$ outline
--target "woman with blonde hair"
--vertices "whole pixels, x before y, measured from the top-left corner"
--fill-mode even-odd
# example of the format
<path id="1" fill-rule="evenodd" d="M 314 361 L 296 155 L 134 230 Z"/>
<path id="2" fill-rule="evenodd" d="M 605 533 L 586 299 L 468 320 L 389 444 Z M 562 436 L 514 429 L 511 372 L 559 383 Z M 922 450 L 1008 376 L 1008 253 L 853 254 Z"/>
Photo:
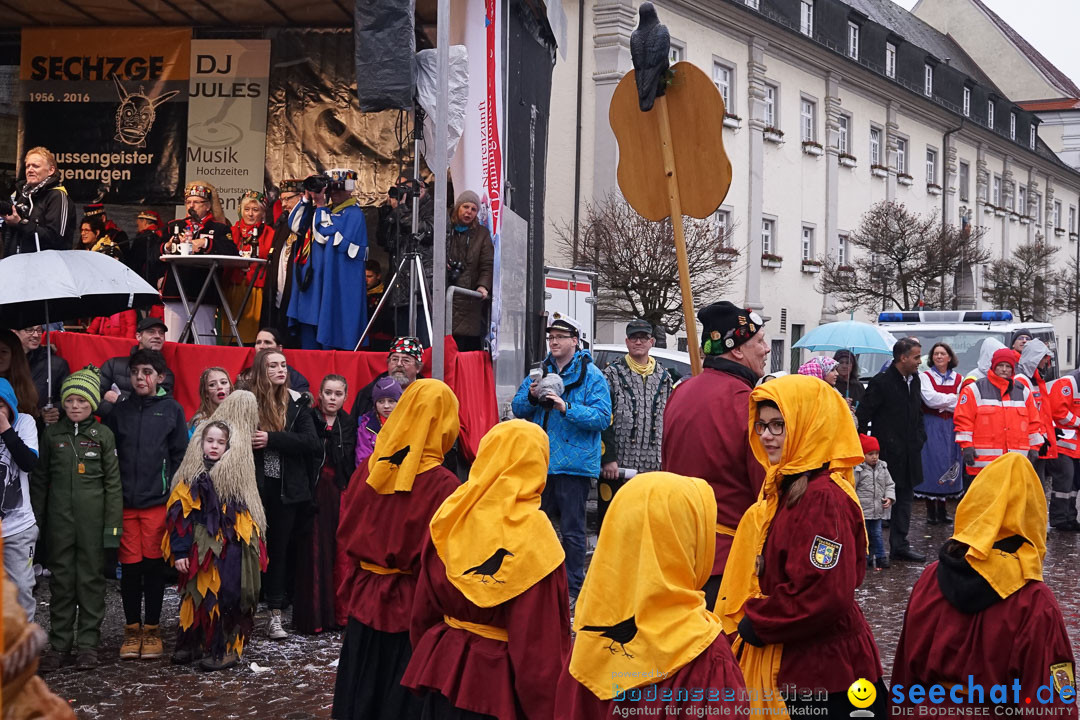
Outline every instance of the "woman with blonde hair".
<path id="1" fill-rule="evenodd" d="M 242 341 L 246 344 L 253 343 L 260 326 L 263 290 L 266 273 L 265 264 L 252 264 L 246 269 L 237 269 L 229 272 L 227 293 Z M 265 194 L 259 191 L 251 190 L 244 193 L 240 200 L 240 218 L 231 227 L 232 240 L 241 256 L 266 259 L 273 242 L 274 228 L 265 222 Z M 247 301 L 241 314 L 241 305 L 247 295 Z M 251 286 L 250 297 L 247 291 Z"/>
<path id="2" fill-rule="evenodd" d="M 282 625 L 282 611 L 286 606 L 291 578 L 288 573 L 291 558 L 295 553 L 298 516 L 311 502 L 313 460 L 322 449 L 309 408 L 309 396 L 290 389 L 288 385 L 289 374 L 285 356 L 278 351 L 265 350 L 257 352 L 252 368 L 252 391 L 258 403 L 258 427 L 251 439 L 254 452 L 256 477 L 269 524 L 267 541 L 269 561 L 265 582 L 265 597 L 271 613 L 267 634 L 272 640 L 288 637 Z"/>
<path id="3" fill-rule="evenodd" d="M 199 392 L 200 404 L 189 423 L 189 436 L 193 434 L 198 424 L 209 419 L 222 402 L 230 395 L 233 389 L 228 373 L 224 368 L 216 366 L 206 368 L 200 376 L 199 385 Z"/>
<path id="4" fill-rule="evenodd" d="M 831 386 L 813 377 L 798 375 L 779 378 L 753 390 L 750 397 L 750 447 L 767 472 L 758 501 L 747 510 L 739 524 L 719 593 L 717 612 L 740 660 L 752 708 L 759 714 L 810 715 L 824 710 L 831 717 L 847 716 L 851 708 L 846 691 L 858 678 L 876 685 L 875 714 L 884 718 L 886 707 L 882 668 L 874 637 L 854 596 L 866 573 L 867 539 L 861 507 L 854 486 L 853 468 L 863 461 L 862 448 L 846 402 Z M 826 690 L 828 697 L 800 707 L 817 688 Z M 786 701 L 780 697 L 779 688 L 795 688 Z"/>

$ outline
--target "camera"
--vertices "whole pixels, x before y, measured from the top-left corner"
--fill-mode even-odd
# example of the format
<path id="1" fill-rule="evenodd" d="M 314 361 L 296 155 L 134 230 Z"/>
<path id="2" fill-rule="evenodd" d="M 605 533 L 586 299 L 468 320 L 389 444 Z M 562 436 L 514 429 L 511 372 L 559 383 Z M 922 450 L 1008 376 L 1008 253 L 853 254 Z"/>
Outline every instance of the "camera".
<path id="1" fill-rule="evenodd" d="M 303 189 L 311 193 L 320 194 L 324 193 L 330 185 L 330 179 L 324 175 L 320 174 L 315 174 L 308 177 L 303 180 Z"/>
<path id="2" fill-rule="evenodd" d="M 13 210 L 17 210 L 21 218 L 25 219 L 29 217 L 31 211 L 30 207 L 21 202 L 6 199 L 0 199 L 0 216 L 6 216 L 11 214 Z"/>
<path id="3" fill-rule="evenodd" d="M 327 192 L 345 191 L 352 192 L 356 189 L 356 184 L 358 177 L 356 171 L 341 168 L 327 169 L 325 173 L 312 175 L 304 179 L 303 184 L 304 190 L 316 194 L 323 194 Z"/>
<path id="4" fill-rule="evenodd" d="M 387 192 L 389 198 L 397 201 L 401 204 L 407 204 L 420 195 L 421 183 L 417 180 L 413 179 L 400 182 L 397 185 L 391 186 Z"/>
<path id="5" fill-rule="evenodd" d="M 466 267 L 465 263 L 459 260 L 448 260 L 447 267 L 447 285 L 455 285 Z"/>

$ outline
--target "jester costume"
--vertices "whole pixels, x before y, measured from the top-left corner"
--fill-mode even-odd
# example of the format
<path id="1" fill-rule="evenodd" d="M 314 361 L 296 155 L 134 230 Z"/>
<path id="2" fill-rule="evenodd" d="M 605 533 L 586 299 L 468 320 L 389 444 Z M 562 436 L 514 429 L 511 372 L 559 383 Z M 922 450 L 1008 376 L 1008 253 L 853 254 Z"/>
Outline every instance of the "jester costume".
<path id="1" fill-rule="evenodd" d="M 204 654 L 203 669 L 219 669 L 234 663 L 242 654 L 245 642 L 252 630 L 260 588 L 260 573 L 266 570 L 265 516 L 256 485 L 251 435 L 257 425 L 257 405 L 252 393 L 237 390 L 220 405 L 208 422 L 222 421 L 230 428 L 228 449 L 216 463 L 202 457 L 203 430 L 197 427 L 184 461 L 174 479 L 166 520 L 167 532 L 162 541 L 163 556 L 171 563 L 186 557 L 189 561 L 188 571 L 179 573 L 178 590 L 181 597 L 179 625 L 174 662 L 186 662 Z"/>

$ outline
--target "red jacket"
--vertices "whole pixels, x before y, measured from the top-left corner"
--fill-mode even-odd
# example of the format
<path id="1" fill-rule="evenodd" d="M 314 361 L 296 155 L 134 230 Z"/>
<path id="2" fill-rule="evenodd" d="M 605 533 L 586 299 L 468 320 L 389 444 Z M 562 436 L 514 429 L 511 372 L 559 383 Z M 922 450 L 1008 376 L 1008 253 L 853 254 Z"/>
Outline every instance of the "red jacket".
<path id="1" fill-rule="evenodd" d="M 94 318 L 90 323 L 87 330 L 88 334 L 129 339 L 133 338 L 136 332 L 137 320 L 137 313 L 133 310 L 125 310 L 110 316 L 102 316 Z"/>
<path id="2" fill-rule="evenodd" d="M 1070 373 L 1054 381 L 1049 391 L 1049 405 L 1054 428 L 1062 432 L 1062 437 L 1057 438 L 1058 449 L 1063 454 L 1072 458 L 1080 458 L 1080 443 L 1077 436 L 1080 429 L 1080 400 L 1077 396 L 1078 389 L 1075 374 Z"/>
<path id="3" fill-rule="evenodd" d="M 414 593 L 420 568 L 420 555 L 429 538 L 429 524 L 436 510 L 461 483 L 454 474 L 440 466 L 416 476 L 412 491 L 380 495 L 366 482 L 368 470 L 366 463 L 355 472 L 342 497 L 337 542 L 347 555 L 347 567 L 337 589 L 346 596 L 340 599 L 348 608 L 349 616 L 378 631 L 390 633 L 409 631 Z M 360 562 L 400 572 L 380 573 L 362 568 Z"/>
<path id="4" fill-rule="evenodd" d="M 736 528 L 743 514 L 756 500 L 765 476 L 765 470 L 750 451 L 748 433 L 750 380 L 735 374 L 741 366 L 721 359 L 720 367 L 733 366 L 731 372 L 706 367 L 700 375 L 680 382 L 673 391 L 666 405 L 662 443 L 662 467 L 664 471 L 704 479 L 713 488 L 717 502 L 717 524 L 731 530 L 726 534 L 718 526 L 716 552 L 712 575 L 722 575 Z"/>
<path id="5" fill-rule="evenodd" d="M 570 658 L 570 625 L 566 570 L 562 565 L 521 594 L 497 606 L 482 609 L 472 603 L 447 580 L 446 568 L 430 540 L 424 550 L 414 598 L 410 631 L 413 652 L 401 684 L 414 690 L 425 688 L 441 693 L 454 707 L 503 720 L 552 718 L 559 674 Z M 444 615 L 460 621 L 492 626 L 506 631 L 508 639 L 505 643 L 445 624 Z"/>
<path id="6" fill-rule="evenodd" d="M 1004 379 L 990 371 L 987 376 L 962 387 L 954 416 L 956 442 L 963 448 L 973 447 L 975 451 L 975 463 L 966 470 L 973 477 L 994 459 L 1008 452 L 1025 452 L 1041 447 L 1044 438 L 1039 429 L 1041 422 L 1032 394 L 1022 383 Z"/>
<path id="7" fill-rule="evenodd" d="M 866 573 L 867 541 L 861 509 L 823 470 L 811 475 L 806 492 L 796 506 L 788 509 L 786 491 L 782 495 L 765 544 L 763 570 L 759 580 L 764 597 L 748 599 L 738 633 L 756 644 L 784 644 L 777 682 L 780 686 L 793 685 L 799 688 L 823 688 L 831 693 L 845 691 L 859 677 L 874 682 L 884 675 L 873 635 L 855 598 L 855 590 L 862 582 Z M 812 562 L 814 549 L 824 539 L 837 551 L 831 566 L 825 568 Z"/>
<path id="8" fill-rule="evenodd" d="M 252 251 L 250 256 L 267 259 L 272 245 L 274 232 L 272 225 L 263 223 L 256 227 L 247 226 L 242 220 L 238 220 L 230 229 L 233 242 L 239 252 Z M 257 278 L 254 286 L 261 289 L 264 285 L 266 272 L 266 265 L 251 265 L 246 270 L 236 269 L 228 271 L 228 280 L 230 284 L 246 286 L 253 278 Z M 252 245 L 253 234 L 257 247 Z"/>
<path id="9" fill-rule="evenodd" d="M 943 556 L 941 561 L 929 564 L 913 588 L 896 651 L 891 685 L 894 701 L 898 693 L 910 707 L 907 690 L 915 682 L 929 687 L 939 683 L 948 690 L 956 683 L 967 689 L 969 682 L 983 686 L 986 704 L 990 704 L 990 688 L 996 684 L 1007 685 L 1009 704 L 1013 705 L 1013 681 L 1020 680 L 1019 705 L 1039 708 L 1035 703 L 1039 686 L 1051 686 L 1064 681 L 1063 672 L 1067 671 L 1068 684 L 1075 687 L 1074 659 L 1063 616 L 1051 590 L 1043 582 L 1033 581 L 1003 600 L 962 559 Z M 1062 703 L 1056 691 L 1054 707 L 1061 709 L 1052 717 L 1077 718 L 1076 703 Z M 946 694 L 944 706 L 956 706 Z"/>
<path id="10" fill-rule="evenodd" d="M 1045 382 L 1036 369 L 1033 379 L 1018 373 L 1015 377 L 1016 381 L 1024 385 L 1030 392 L 1039 418 L 1039 426 L 1038 431 L 1043 437 L 1044 441 L 1050 443 L 1046 453 L 1040 453 L 1039 458 L 1052 459 L 1058 457 L 1058 449 L 1054 427 L 1051 405 L 1049 401 L 1049 392 Z"/>

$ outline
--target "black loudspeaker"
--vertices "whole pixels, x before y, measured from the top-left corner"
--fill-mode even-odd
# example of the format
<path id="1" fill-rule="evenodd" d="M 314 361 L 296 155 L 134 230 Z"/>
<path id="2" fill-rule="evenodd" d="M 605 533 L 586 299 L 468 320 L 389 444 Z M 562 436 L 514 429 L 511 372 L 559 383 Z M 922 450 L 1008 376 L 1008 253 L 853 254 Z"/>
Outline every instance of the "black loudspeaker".
<path id="1" fill-rule="evenodd" d="M 360 109 L 366 113 L 389 109 L 412 109 L 414 105 L 415 36 L 414 32 L 415 0 L 356 0 L 354 29 L 357 90 Z"/>

